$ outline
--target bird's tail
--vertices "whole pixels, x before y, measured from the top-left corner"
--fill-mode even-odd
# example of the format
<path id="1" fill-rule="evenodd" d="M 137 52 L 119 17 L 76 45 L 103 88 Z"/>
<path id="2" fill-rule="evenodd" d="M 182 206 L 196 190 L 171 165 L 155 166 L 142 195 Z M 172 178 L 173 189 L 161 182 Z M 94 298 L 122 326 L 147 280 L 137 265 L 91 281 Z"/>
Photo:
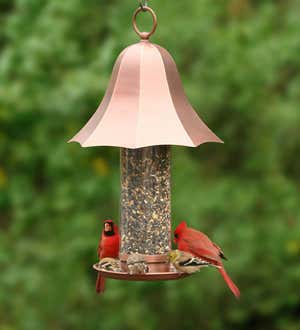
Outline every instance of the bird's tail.
<path id="1" fill-rule="evenodd" d="M 224 268 L 222 267 L 218 268 L 218 269 L 225 281 L 228 286 L 232 292 L 235 296 L 237 298 L 241 297 L 240 296 L 240 292 L 238 288 L 234 283 L 226 272 Z"/>
<path id="2" fill-rule="evenodd" d="M 105 279 L 99 272 L 98 274 L 96 284 L 96 292 L 99 294 L 104 293 L 105 289 Z"/>

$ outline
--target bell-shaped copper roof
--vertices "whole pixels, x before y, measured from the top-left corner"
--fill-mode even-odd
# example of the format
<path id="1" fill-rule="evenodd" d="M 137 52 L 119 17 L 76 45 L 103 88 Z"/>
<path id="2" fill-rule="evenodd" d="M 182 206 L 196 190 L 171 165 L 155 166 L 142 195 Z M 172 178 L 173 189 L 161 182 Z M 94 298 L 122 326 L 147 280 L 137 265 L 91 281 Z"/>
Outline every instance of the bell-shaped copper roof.
<path id="1" fill-rule="evenodd" d="M 103 99 L 98 109 L 86 124 L 70 141 L 79 142 L 83 147 L 100 146 L 115 146 L 129 148 L 137 148 L 155 145 L 181 145 L 194 147 L 206 142 L 222 142 L 204 123 L 193 109 L 184 92 L 176 65 L 172 57 L 165 49 L 146 40 L 142 40 L 138 43 L 127 47 L 120 55 L 115 64 L 109 86 Z"/>

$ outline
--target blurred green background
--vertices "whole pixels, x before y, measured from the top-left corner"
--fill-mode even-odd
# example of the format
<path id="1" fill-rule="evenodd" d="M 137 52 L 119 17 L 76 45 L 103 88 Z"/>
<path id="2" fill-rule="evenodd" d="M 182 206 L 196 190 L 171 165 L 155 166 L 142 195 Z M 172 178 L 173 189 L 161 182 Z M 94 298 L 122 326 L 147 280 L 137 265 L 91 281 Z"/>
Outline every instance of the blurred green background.
<path id="1" fill-rule="evenodd" d="M 230 260 L 226 264 L 228 272 L 239 286 L 242 294 L 240 301 L 236 301 L 215 270 L 206 268 L 199 274 L 178 282 L 136 283 L 108 281 L 106 295 L 96 296 L 94 289 L 96 274 L 90 267 L 96 260 L 96 250 L 103 219 L 111 217 L 118 220 L 119 204 L 119 150 L 115 148 L 97 148 L 81 149 L 79 145 L 66 143 L 83 125 L 95 110 L 106 89 L 114 61 L 124 47 L 139 40 L 131 28 L 131 15 L 138 4 L 132 0 L 0 0 L 0 297 L 0 330 L 130 329 L 134 330 L 199 329 L 208 330 L 239 329 L 300 330 L 300 185 L 300 110 L 300 0 L 254 0 L 148 1 L 158 14 L 159 26 L 153 40 L 169 50 L 176 60 L 189 98 L 207 124 L 225 141 L 224 145 L 206 144 L 194 149 L 173 147 L 173 227 L 184 219 L 193 226 L 205 232 L 222 247 Z M 151 21 L 148 15 L 139 15 L 139 25 L 149 29 Z"/>

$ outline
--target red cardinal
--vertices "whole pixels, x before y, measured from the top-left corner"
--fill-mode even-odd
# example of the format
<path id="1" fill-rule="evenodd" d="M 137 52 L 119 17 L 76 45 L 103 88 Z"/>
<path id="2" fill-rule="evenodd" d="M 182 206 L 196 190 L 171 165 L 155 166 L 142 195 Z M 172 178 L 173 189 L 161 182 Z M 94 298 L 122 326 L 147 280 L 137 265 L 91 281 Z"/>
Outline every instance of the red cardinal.
<path id="1" fill-rule="evenodd" d="M 220 247 L 219 247 L 214 243 L 203 233 L 199 231 L 187 227 L 187 224 L 185 222 L 181 222 L 174 232 L 174 240 L 177 245 L 179 250 L 183 251 L 188 252 L 200 258 L 205 260 L 218 267 L 218 269 L 230 289 L 237 298 L 240 296 L 240 291 L 230 278 L 226 272 L 222 263 L 222 259 L 226 259 Z"/>
<path id="2" fill-rule="evenodd" d="M 118 258 L 119 256 L 120 236 L 118 230 L 118 226 L 114 224 L 113 220 L 104 220 L 104 226 L 98 248 L 98 256 L 100 260 L 107 257 L 114 258 Z M 105 288 L 105 279 L 99 272 L 96 283 L 96 293 L 103 293 Z"/>

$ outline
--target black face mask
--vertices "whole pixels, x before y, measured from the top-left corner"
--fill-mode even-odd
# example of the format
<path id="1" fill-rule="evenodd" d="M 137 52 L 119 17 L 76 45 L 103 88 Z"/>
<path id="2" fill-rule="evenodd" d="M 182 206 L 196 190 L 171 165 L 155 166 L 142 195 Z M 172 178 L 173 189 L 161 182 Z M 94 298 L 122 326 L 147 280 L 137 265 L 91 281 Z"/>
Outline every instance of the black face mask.
<path id="1" fill-rule="evenodd" d="M 111 231 L 104 231 L 104 235 L 107 236 L 113 236 L 114 234 L 114 230 L 109 230 Z"/>
<path id="2" fill-rule="evenodd" d="M 104 235 L 107 236 L 113 236 L 114 234 L 113 224 L 109 224 L 111 225 L 111 230 L 107 231 L 104 230 Z"/>

